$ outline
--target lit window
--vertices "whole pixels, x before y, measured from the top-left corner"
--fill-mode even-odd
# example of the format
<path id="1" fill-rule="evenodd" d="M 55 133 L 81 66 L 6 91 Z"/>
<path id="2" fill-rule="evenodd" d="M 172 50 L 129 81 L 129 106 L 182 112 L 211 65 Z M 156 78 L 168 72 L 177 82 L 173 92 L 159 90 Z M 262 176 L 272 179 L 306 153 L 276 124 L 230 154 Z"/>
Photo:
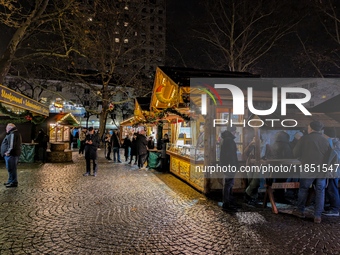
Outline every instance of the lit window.
<path id="1" fill-rule="evenodd" d="M 124 26 L 127 27 L 129 24 L 129 22 L 124 22 Z"/>
<path id="2" fill-rule="evenodd" d="M 92 21 L 92 18 L 90 17 L 89 16 L 88 21 Z"/>
<path id="3" fill-rule="evenodd" d="M 128 6 L 127 5 L 123 8 L 126 10 L 129 10 Z"/>
<path id="4" fill-rule="evenodd" d="M 124 39 L 124 43 L 128 43 L 128 39 Z"/>
<path id="5" fill-rule="evenodd" d="M 139 34 L 136 32 L 133 34 L 136 36 Z"/>
<path id="6" fill-rule="evenodd" d="M 326 95 L 323 95 L 322 97 L 323 99 L 326 98 Z"/>
<path id="7" fill-rule="evenodd" d="M 115 42 L 118 43 L 119 43 L 119 38 L 115 38 Z"/>
<path id="8" fill-rule="evenodd" d="M 119 34 L 118 30 L 117 32 L 116 30 L 115 34 Z"/>

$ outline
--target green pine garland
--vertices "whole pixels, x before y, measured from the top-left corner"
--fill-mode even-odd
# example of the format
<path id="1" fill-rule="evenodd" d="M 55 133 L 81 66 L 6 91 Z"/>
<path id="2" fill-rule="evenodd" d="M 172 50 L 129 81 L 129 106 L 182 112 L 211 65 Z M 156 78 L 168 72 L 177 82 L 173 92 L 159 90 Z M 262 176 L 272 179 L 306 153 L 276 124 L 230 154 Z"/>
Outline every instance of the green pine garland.
<path id="1" fill-rule="evenodd" d="M 141 120 L 139 121 L 133 122 L 132 126 L 134 127 L 138 127 L 141 124 L 145 125 L 148 124 L 153 124 L 159 126 L 164 126 L 164 123 L 161 121 L 160 120 L 167 116 L 170 113 L 174 114 L 182 118 L 186 121 L 190 121 L 190 116 L 185 114 L 183 114 L 178 111 L 174 108 L 168 108 L 164 110 L 153 115 L 147 116 L 146 115 L 145 120 Z"/>
<path id="2" fill-rule="evenodd" d="M 8 110 L 4 105 L 0 103 L 0 112 L 5 115 L 10 117 L 10 119 L 0 120 L 0 124 L 9 124 L 7 123 L 20 124 L 25 123 L 30 121 L 34 124 L 40 124 L 48 117 L 44 116 L 33 116 L 31 112 L 27 111 L 27 110 L 19 114 L 17 114 Z"/>

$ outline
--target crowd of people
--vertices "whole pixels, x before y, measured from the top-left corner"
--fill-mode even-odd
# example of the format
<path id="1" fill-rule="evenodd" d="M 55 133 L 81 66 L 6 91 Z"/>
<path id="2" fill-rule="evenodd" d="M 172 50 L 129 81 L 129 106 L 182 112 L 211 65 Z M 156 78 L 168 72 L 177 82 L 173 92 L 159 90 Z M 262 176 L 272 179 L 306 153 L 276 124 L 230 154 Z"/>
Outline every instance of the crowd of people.
<path id="1" fill-rule="evenodd" d="M 340 141 L 336 136 L 336 132 L 335 128 L 323 127 L 322 123 L 318 121 L 313 121 L 308 126 L 306 134 L 298 132 L 294 135 L 294 139 L 290 141 L 290 135 L 283 131 L 276 132 L 274 145 L 269 145 L 268 141 L 261 137 L 260 146 L 260 157 L 263 159 L 300 159 L 302 167 L 319 166 L 328 166 L 332 157 L 338 164 L 340 152 Z M 291 180 L 300 182 L 298 195 L 297 208 L 293 211 L 293 215 L 304 218 L 305 207 L 308 196 L 309 188 L 314 186 L 316 198 L 315 199 L 314 222 L 321 223 L 321 215 L 332 216 L 339 216 L 339 208 L 340 204 L 339 200 L 338 179 L 338 168 L 334 175 L 330 179 L 322 172 L 318 175 L 309 171 L 301 171 L 299 180 Z M 231 127 L 220 135 L 223 139 L 221 146 L 221 165 L 232 165 L 239 169 L 239 163 L 237 159 L 237 153 L 236 143 L 234 142 L 236 129 L 235 127 Z M 251 172 L 247 174 L 248 184 L 244 194 L 244 202 L 255 206 L 258 202 L 258 190 L 260 186 L 261 178 L 257 172 Z M 228 211 L 235 211 L 240 205 L 234 199 L 232 195 L 232 189 L 235 178 L 231 178 L 229 173 L 228 178 L 224 178 L 223 197 L 223 210 Z M 243 152 L 247 155 L 247 160 L 246 164 L 251 165 L 255 156 L 255 139 L 253 139 Z M 285 189 L 277 189 L 275 192 L 275 201 L 286 204 L 291 203 L 285 197 Z M 275 179 L 275 182 L 284 182 L 289 181 L 287 177 L 279 179 Z M 329 200 L 329 207 L 325 209 L 325 199 Z"/>

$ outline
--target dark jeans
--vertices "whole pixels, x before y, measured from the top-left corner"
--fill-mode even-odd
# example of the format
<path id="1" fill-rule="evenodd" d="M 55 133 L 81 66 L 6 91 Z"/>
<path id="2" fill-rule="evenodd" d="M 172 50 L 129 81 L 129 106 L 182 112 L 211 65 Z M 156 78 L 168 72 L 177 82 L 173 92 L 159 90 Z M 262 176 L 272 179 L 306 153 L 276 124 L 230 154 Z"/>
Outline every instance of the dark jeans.
<path id="1" fill-rule="evenodd" d="M 91 158 L 86 158 L 86 171 L 89 175 L 91 171 Z M 97 173 L 98 166 L 97 163 L 97 159 L 92 159 L 93 161 L 93 172 L 96 173 Z"/>
<path id="2" fill-rule="evenodd" d="M 116 147 L 114 148 L 113 149 L 113 160 L 116 161 L 116 155 L 117 153 L 117 158 L 119 162 L 120 160 L 120 149 Z"/>
<path id="3" fill-rule="evenodd" d="M 38 149 L 39 160 L 43 162 L 41 163 L 46 163 L 47 155 L 47 153 L 46 148 L 40 147 Z"/>
<path id="4" fill-rule="evenodd" d="M 232 194 L 232 190 L 234 183 L 234 178 L 224 178 L 223 193 L 223 204 L 227 204 L 231 202 L 233 199 Z"/>
<path id="5" fill-rule="evenodd" d="M 321 214 L 324 209 L 324 205 L 325 191 L 326 180 L 325 179 L 305 178 L 301 178 L 300 180 L 300 184 L 298 198 L 298 208 L 297 206 L 298 211 L 304 213 L 305 209 L 305 205 L 308 197 L 308 192 L 310 185 L 314 182 L 312 181 L 316 180 L 315 189 L 316 194 L 314 216 L 317 217 L 321 217 Z"/>
<path id="6" fill-rule="evenodd" d="M 9 156 L 5 156 L 6 167 L 8 171 L 9 176 L 8 183 L 14 184 L 16 185 L 18 184 L 17 175 L 17 166 L 19 158 L 20 157 Z"/>
<path id="7" fill-rule="evenodd" d="M 330 204 L 330 210 L 338 212 L 339 210 L 340 203 L 339 198 L 338 181 L 339 179 L 335 178 L 337 179 L 329 179 L 328 185 L 325 191 L 326 196 L 329 200 Z"/>
<path id="8" fill-rule="evenodd" d="M 81 141 L 80 144 L 79 154 L 84 154 L 85 146 L 85 141 Z"/>
<path id="9" fill-rule="evenodd" d="M 138 163 L 138 167 L 141 168 L 142 168 L 146 160 L 147 154 L 148 153 L 140 155 L 139 154 Z"/>

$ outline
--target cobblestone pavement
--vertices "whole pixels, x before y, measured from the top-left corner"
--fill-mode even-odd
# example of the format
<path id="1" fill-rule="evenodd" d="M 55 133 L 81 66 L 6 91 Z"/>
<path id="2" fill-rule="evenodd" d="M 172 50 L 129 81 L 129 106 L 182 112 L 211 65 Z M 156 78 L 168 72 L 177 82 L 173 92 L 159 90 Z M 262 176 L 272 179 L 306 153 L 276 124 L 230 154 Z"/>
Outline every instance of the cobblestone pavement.
<path id="1" fill-rule="evenodd" d="M 164 174 L 153 171 L 142 171 L 128 165 L 109 162 L 101 156 L 99 160 L 98 176 L 83 177 L 86 161 L 73 153 L 74 163 L 54 164 L 23 163 L 18 166 L 19 186 L 15 188 L 0 187 L 0 254 L 174 254 L 340 254 L 340 244 L 338 238 L 340 234 L 340 217 L 324 217 L 321 225 L 313 224 L 311 217 L 304 220 L 283 214 L 275 215 L 268 209 L 245 207 L 239 212 L 232 214 L 223 212 L 217 202 L 207 198 L 170 174 Z M 0 178 L 3 183 L 8 179 L 4 163 L 0 163 Z"/>

